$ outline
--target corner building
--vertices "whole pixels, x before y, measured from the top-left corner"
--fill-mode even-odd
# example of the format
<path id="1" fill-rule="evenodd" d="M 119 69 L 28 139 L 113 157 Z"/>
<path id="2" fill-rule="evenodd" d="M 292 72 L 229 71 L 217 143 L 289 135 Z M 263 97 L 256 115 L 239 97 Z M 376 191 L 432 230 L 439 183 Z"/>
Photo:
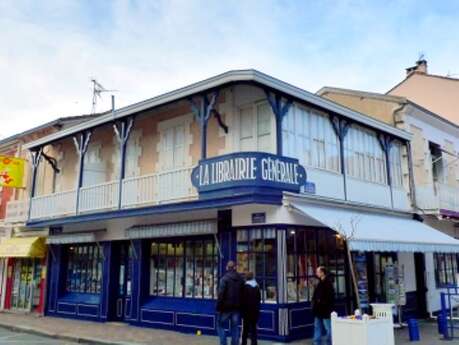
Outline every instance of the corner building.
<path id="1" fill-rule="evenodd" d="M 215 303 L 219 279 L 228 260 L 236 260 L 240 272 L 253 271 L 262 289 L 262 310 L 258 326 L 262 338 L 284 341 L 308 337 L 312 334 L 311 298 L 315 280 L 314 271 L 318 265 L 326 265 L 334 275 L 338 312 L 345 313 L 354 308 L 346 245 L 354 252 L 406 252 L 413 256 L 413 251 L 459 251 L 459 242 L 412 218 L 408 170 L 401 162 L 411 135 L 257 71 L 245 70 L 229 72 L 121 109 L 30 143 L 35 170 L 47 162 L 39 158 L 44 150 L 56 160 L 60 173 L 32 193 L 28 227 L 49 227 L 48 281 L 46 315 L 100 321 L 120 321 L 146 327 L 215 334 Z M 249 162 L 250 173 L 240 171 L 237 175 L 222 167 L 241 166 L 242 161 Z M 270 173 L 266 171 L 268 159 L 273 162 Z M 223 170 L 213 172 L 218 165 Z"/>

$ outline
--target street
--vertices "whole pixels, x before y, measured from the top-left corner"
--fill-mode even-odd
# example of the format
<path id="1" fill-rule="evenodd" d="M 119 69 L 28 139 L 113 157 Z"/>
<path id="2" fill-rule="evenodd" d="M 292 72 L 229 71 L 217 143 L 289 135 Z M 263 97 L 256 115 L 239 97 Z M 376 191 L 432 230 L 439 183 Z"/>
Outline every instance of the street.
<path id="1" fill-rule="evenodd" d="M 11 331 L 6 329 L 0 328 L 0 345 L 8 345 L 12 344 L 19 345 L 36 345 L 40 344 L 53 345 L 72 345 L 77 343 L 70 342 L 65 340 L 53 339 L 46 337 L 19 332 Z"/>

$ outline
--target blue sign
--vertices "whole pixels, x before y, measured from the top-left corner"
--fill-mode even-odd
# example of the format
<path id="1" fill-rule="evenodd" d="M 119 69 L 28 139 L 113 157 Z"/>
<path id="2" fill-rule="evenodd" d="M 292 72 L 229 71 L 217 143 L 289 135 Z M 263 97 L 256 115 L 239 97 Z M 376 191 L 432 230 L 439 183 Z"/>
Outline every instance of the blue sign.
<path id="1" fill-rule="evenodd" d="M 266 213 L 264 212 L 260 212 L 258 213 L 252 213 L 252 224 L 259 224 L 266 223 Z"/>
<path id="2" fill-rule="evenodd" d="M 236 189 L 253 187 L 279 191 L 300 192 L 300 188 L 306 184 L 306 172 L 303 166 L 300 165 L 297 159 L 290 158 L 262 152 L 239 152 L 202 160 L 200 161 L 198 166 L 193 169 L 191 178 L 193 184 L 197 189 L 199 193 L 219 191 L 227 189 Z"/>

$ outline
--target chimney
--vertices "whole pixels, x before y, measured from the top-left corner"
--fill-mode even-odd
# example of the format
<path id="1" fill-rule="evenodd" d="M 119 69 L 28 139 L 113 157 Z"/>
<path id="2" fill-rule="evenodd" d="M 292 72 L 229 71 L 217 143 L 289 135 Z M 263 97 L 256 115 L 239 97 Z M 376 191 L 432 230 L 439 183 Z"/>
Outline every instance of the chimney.
<path id="1" fill-rule="evenodd" d="M 421 60 L 416 61 L 416 65 L 408 68 L 406 68 L 406 75 L 408 76 L 415 72 L 423 74 L 427 74 L 427 60 L 423 59 L 419 59 Z"/>

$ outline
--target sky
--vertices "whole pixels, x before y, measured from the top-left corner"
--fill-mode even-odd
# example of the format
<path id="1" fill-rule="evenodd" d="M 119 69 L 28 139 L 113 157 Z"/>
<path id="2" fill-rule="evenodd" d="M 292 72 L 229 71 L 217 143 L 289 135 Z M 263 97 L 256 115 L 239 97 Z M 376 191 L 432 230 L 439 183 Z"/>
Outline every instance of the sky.
<path id="1" fill-rule="evenodd" d="M 116 108 L 155 96 L 232 69 L 254 68 L 312 92 L 324 86 L 334 86 L 378 92 L 385 92 L 405 77 L 405 67 L 412 66 L 422 53 L 428 61 L 430 73 L 442 75 L 459 75 L 459 1 L 390 0 L 380 1 L 245 0 L 239 1 L 162 0 L 148 1 L 70 0 L 52 1 L 0 0 L 0 139 L 63 116 L 91 113 L 92 92 L 91 79 L 95 79 L 108 89 L 116 89 Z M 110 94 L 106 93 L 98 103 L 97 112 L 110 109 Z"/>

